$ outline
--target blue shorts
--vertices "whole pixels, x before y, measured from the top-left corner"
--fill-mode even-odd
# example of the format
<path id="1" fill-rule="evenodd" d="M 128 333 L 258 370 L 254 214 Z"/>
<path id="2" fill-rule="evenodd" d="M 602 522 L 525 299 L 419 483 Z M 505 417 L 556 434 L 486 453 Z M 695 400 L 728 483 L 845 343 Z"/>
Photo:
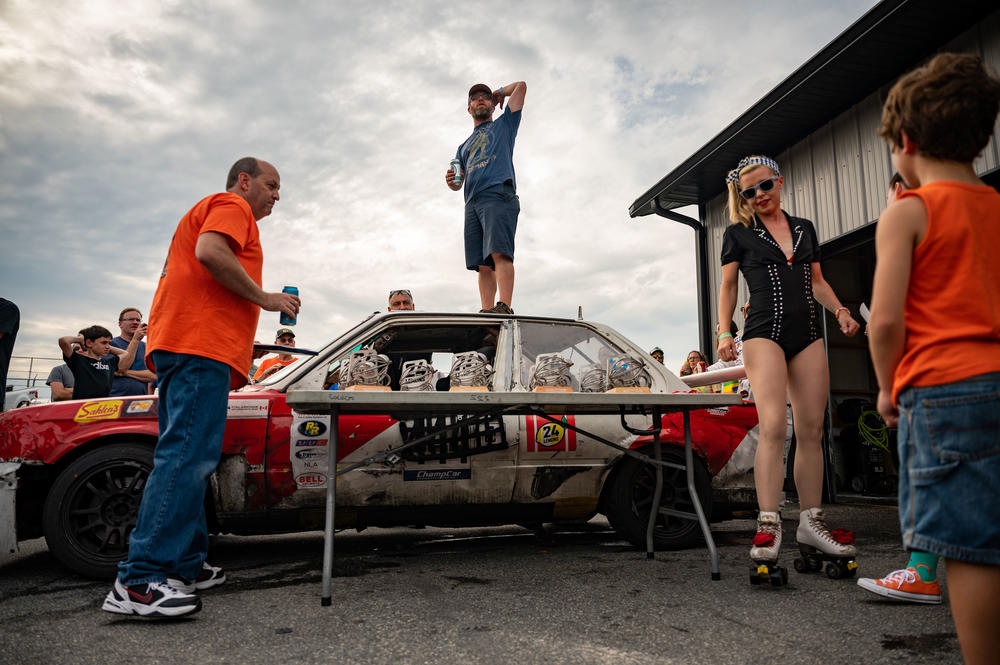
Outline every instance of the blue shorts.
<path id="1" fill-rule="evenodd" d="M 940 386 L 912 387 L 901 392 L 898 399 L 900 417 L 898 435 L 900 462 L 899 508 L 904 547 L 976 564 L 1000 564 L 1000 404 L 1000 373 L 991 373 Z"/>
<path id="2" fill-rule="evenodd" d="M 478 271 L 479 266 L 495 267 L 491 254 L 496 253 L 502 254 L 514 260 L 514 239 L 520 207 L 513 185 L 508 182 L 492 186 L 475 194 L 465 207 L 465 252 L 467 269 Z"/>

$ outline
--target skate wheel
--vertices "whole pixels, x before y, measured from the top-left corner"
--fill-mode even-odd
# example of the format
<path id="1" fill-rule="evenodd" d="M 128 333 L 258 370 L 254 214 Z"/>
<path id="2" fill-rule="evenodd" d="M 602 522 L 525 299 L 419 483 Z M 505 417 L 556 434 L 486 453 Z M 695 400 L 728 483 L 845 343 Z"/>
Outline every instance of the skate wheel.
<path id="1" fill-rule="evenodd" d="M 760 579 L 757 575 L 756 571 L 753 569 L 751 569 L 749 577 L 750 584 L 755 586 L 760 584 Z"/>
<path id="2" fill-rule="evenodd" d="M 770 571 L 769 580 L 772 587 L 782 587 L 787 581 L 787 570 L 781 567 L 776 566 Z"/>
<path id="3" fill-rule="evenodd" d="M 796 558 L 793 563 L 794 568 L 797 572 L 802 573 L 808 573 L 808 567 L 806 563 L 803 559 Z"/>
<path id="4" fill-rule="evenodd" d="M 840 579 L 842 576 L 842 572 L 841 568 L 837 565 L 833 563 L 827 563 L 825 568 L 825 572 L 828 577 L 832 579 Z"/>
<path id="5" fill-rule="evenodd" d="M 818 557 L 808 557 L 809 568 L 811 572 L 820 572 L 823 568 L 823 564 L 822 560 Z"/>

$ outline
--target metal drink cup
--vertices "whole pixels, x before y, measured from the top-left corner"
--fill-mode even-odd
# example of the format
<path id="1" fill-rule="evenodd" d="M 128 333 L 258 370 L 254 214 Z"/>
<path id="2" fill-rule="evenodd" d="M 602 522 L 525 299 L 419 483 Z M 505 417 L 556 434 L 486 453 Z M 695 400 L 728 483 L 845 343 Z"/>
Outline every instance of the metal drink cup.
<path id="1" fill-rule="evenodd" d="M 298 317 L 286 315 L 283 311 L 280 315 L 279 322 L 282 325 L 295 325 Z M 282 290 L 283 293 L 290 293 L 297 296 L 299 293 L 298 288 L 293 286 L 284 286 Z"/>
<path id="2" fill-rule="evenodd" d="M 453 183 L 456 185 L 461 185 L 463 178 L 463 172 L 460 160 L 456 158 L 450 162 L 450 168 L 454 175 Z"/>

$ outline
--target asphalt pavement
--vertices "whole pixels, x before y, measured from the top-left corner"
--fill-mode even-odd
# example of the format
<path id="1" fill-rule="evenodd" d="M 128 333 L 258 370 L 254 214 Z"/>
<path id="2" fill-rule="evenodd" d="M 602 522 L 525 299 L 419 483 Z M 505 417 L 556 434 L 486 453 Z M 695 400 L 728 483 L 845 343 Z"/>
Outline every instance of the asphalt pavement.
<path id="1" fill-rule="evenodd" d="M 403 664 L 534 663 L 692 664 L 745 663 L 904 663 L 908 665 L 962 663 L 949 606 L 899 604 L 862 591 L 855 582 L 793 571 L 797 505 L 786 506 L 782 563 L 789 568 L 789 584 L 781 588 L 749 585 L 747 553 L 755 524 L 747 518 L 712 525 L 719 551 L 722 581 L 711 581 L 706 548 L 658 553 L 653 561 L 618 537 L 601 517 L 579 525 L 535 532 L 515 526 L 469 529 L 375 529 L 337 534 L 332 607 L 320 606 L 322 534 L 317 532 L 265 537 L 220 536 L 213 540 L 212 562 L 227 569 L 228 582 L 203 594 L 204 609 L 191 617 L 168 622 L 108 615 L 99 609 L 111 581 L 91 581 L 65 570 L 50 556 L 42 540 L 23 542 L 21 553 L 0 560 L 0 663 L 50 664 L 266 663 L 270 664 L 369 663 Z M 861 576 L 879 577 L 904 565 L 895 506 L 864 503 L 841 503 L 826 510 L 832 526 L 856 531 Z"/>

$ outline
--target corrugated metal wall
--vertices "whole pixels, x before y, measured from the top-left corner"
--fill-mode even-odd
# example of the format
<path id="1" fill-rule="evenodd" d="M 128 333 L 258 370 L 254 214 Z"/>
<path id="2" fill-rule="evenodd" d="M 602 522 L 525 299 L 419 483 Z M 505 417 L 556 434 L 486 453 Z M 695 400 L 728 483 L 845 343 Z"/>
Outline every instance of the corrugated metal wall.
<path id="1" fill-rule="evenodd" d="M 888 147 L 878 135 L 882 105 L 889 89 L 888 85 L 846 111 L 791 148 L 776 156 L 786 181 L 781 206 L 790 214 L 810 219 L 815 225 L 821 243 L 838 237 L 875 221 L 885 208 L 887 185 L 893 171 Z M 711 309 L 714 325 L 721 272 L 718 262 L 724 230 L 730 223 L 726 210 L 726 195 L 722 194 L 704 205 L 704 220 L 707 227 L 708 257 L 710 263 L 708 292 L 711 298 Z M 994 72 L 1000 72 L 1000 14 L 994 14 L 941 50 L 973 52 L 981 55 Z M 997 141 L 1000 131 L 1000 121 L 983 155 L 974 163 L 978 174 L 994 170 L 1000 163 Z M 749 298 L 746 285 L 741 276 L 735 319 L 741 327 L 743 322 L 738 309 Z"/>

